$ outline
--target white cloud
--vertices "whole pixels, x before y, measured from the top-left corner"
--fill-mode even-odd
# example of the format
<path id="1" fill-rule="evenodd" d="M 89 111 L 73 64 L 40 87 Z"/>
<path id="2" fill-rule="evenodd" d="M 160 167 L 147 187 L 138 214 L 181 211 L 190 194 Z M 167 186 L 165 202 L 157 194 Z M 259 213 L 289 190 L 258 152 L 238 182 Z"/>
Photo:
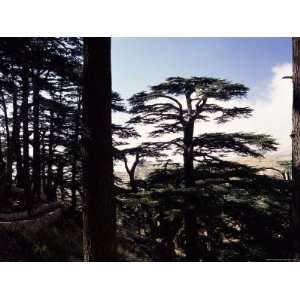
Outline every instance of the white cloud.
<path id="1" fill-rule="evenodd" d="M 220 125 L 210 122 L 201 126 L 200 123 L 196 130 L 196 133 L 203 132 L 211 132 L 218 131 L 231 132 L 238 131 L 262 133 L 270 134 L 279 142 L 278 151 L 279 154 L 286 154 L 291 152 L 291 141 L 290 136 L 292 125 L 292 81 L 287 79 L 282 79 L 283 76 L 292 75 L 292 65 L 289 63 L 279 65 L 275 66 L 272 70 L 272 78 L 261 95 L 261 97 L 256 99 L 251 99 L 230 101 L 229 104 L 239 106 L 248 106 L 253 108 L 253 116 L 247 119 L 237 119 L 225 124 Z"/>

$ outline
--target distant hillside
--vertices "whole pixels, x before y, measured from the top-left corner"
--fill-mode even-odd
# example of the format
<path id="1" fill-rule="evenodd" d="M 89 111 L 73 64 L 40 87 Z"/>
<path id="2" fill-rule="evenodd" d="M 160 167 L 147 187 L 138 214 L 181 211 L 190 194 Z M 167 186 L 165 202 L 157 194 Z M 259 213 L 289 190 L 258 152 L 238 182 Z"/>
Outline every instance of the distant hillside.
<path id="1" fill-rule="evenodd" d="M 256 167 L 273 168 L 283 170 L 283 168 L 280 164 L 280 162 L 287 161 L 291 161 L 293 155 L 289 154 L 282 154 L 274 153 L 276 154 L 267 155 L 263 158 L 248 158 L 250 157 L 244 158 L 240 158 L 237 160 L 241 163 Z M 272 175 L 274 176 L 278 176 L 278 172 L 277 172 L 273 170 L 266 170 L 266 174 Z"/>
<path id="2" fill-rule="evenodd" d="M 291 161 L 292 157 L 289 153 L 276 153 L 267 155 L 263 158 L 255 158 L 251 157 L 243 158 L 244 157 L 232 158 L 231 160 L 240 162 L 241 163 L 246 164 L 250 166 L 262 168 L 273 168 L 283 170 L 283 168 L 280 164 L 280 162 L 285 161 Z M 137 168 L 136 174 L 136 178 L 140 179 L 144 179 L 158 166 L 154 163 L 149 161 L 144 163 L 144 165 Z M 122 178 L 123 181 L 126 182 L 128 181 L 128 176 L 126 172 L 117 171 L 119 172 L 115 172 L 118 177 Z M 265 173 L 273 176 L 277 176 L 280 174 L 272 169 L 264 171 Z"/>
<path id="3" fill-rule="evenodd" d="M 146 161 L 142 166 L 138 166 L 136 170 L 136 178 L 139 179 L 145 179 L 148 175 L 150 173 L 156 168 L 157 168 L 157 166 L 154 162 Z M 115 171 L 115 175 L 119 177 L 125 182 L 129 181 L 128 180 L 128 174 L 124 171 Z"/>

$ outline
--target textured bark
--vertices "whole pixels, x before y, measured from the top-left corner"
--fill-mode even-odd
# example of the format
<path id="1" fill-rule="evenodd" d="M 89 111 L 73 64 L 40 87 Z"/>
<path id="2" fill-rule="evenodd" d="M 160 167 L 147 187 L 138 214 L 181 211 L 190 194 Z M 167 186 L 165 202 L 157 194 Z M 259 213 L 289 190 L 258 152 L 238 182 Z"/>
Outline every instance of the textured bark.
<path id="1" fill-rule="evenodd" d="M 111 118 L 111 100 L 112 94 L 111 87 L 110 38 L 85 38 L 84 43 L 85 52 L 84 73 L 83 98 L 83 140 L 84 156 L 83 160 L 84 180 L 83 227 L 83 239 L 84 261 L 111 261 L 115 260 L 115 234 L 116 228 L 115 221 L 116 215 L 114 198 L 112 194 L 113 176 L 112 149 Z"/>
<path id="2" fill-rule="evenodd" d="M 293 250 L 293 255 L 295 259 L 300 259 L 300 38 L 293 38 L 293 113 L 292 120 L 293 124 L 292 141 L 292 166 L 293 188 L 293 195 L 291 211 L 292 211 L 292 223 L 293 243 L 294 241 Z"/>

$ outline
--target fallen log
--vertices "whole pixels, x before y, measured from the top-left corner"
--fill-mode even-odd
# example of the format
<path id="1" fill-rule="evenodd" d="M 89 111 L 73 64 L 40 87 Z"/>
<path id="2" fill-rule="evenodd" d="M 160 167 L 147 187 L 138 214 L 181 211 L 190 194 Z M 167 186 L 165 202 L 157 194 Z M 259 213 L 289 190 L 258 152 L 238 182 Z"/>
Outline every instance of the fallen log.
<path id="1" fill-rule="evenodd" d="M 63 208 L 59 207 L 49 212 L 43 214 L 38 217 L 33 218 L 29 218 L 21 220 L 0 221 L 0 230 L 5 230 L 13 232 L 19 231 L 28 232 L 36 232 L 43 228 L 47 227 L 52 224 L 54 223 L 61 217 L 62 213 L 62 209 Z"/>
<path id="2" fill-rule="evenodd" d="M 29 211 L 22 212 L 16 213 L 0 213 L 0 222 L 11 222 L 20 220 L 33 219 L 52 211 L 53 211 L 59 208 L 62 208 L 60 203 L 59 202 L 55 202 L 53 203 L 49 203 L 43 204 L 36 208 Z"/>

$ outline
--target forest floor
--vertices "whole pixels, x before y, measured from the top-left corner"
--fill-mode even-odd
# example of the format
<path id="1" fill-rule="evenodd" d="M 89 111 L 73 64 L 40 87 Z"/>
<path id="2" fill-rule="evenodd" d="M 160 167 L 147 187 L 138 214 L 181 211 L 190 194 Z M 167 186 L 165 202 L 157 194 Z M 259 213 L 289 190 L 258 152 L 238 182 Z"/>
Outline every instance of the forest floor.
<path id="1" fill-rule="evenodd" d="M 28 232 L 24 230 L 20 231 L 13 231 L 6 229 L 0 229 L 0 261 L 82 261 L 82 236 L 80 222 L 77 216 L 72 216 L 72 217 L 63 215 L 54 223 L 47 227 L 44 227 L 34 232 Z"/>
<path id="2" fill-rule="evenodd" d="M 49 225 L 37 226 L 38 230 L 10 230 L 6 228 L 0 228 L 0 262 L 76 262 L 83 260 L 82 249 L 82 224 L 81 213 L 77 212 L 75 215 L 66 211 L 54 222 Z M 139 245 L 136 242 L 137 237 L 134 237 L 124 229 L 118 228 L 118 261 L 149 261 L 149 258 Z"/>

